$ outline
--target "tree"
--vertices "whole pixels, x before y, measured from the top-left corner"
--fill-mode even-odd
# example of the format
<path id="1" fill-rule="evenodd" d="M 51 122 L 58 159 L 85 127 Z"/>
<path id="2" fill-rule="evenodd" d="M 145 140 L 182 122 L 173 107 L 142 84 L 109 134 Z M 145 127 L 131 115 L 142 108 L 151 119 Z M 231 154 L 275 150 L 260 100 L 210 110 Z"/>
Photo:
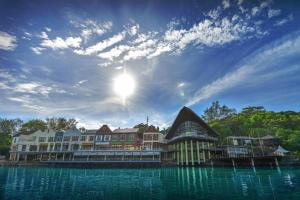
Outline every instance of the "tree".
<path id="1" fill-rule="evenodd" d="M 228 107 L 225 105 L 221 106 L 219 103 L 219 101 L 214 101 L 210 107 L 205 109 L 204 111 L 204 115 L 201 117 L 203 117 L 205 121 L 210 122 L 214 120 L 216 120 L 224 118 L 232 115 L 236 113 L 236 110 Z"/>
<path id="2" fill-rule="evenodd" d="M 49 128 L 56 130 L 65 130 L 76 127 L 76 125 L 78 122 L 73 118 L 68 119 L 60 117 L 61 118 L 57 118 L 53 117 L 51 118 L 47 118 L 46 121 Z"/>
<path id="3" fill-rule="evenodd" d="M 21 128 L 21 132 L 33 132 L 39 130 L 43 131 L 47 129 L 47 123 L 45 121 L 37 119 L 32 119 L 34 120 L 31 120 L 23 124 Z"/>
<path id="4" fill-rule="evenodd" d="M 0 135 L 2 132 L 2 134 L 4 133 L 12 135 L 19 129 L 23 122 L 22 120 L 18 118 L 16 119 L 4 119 L 0 118 Z"/>

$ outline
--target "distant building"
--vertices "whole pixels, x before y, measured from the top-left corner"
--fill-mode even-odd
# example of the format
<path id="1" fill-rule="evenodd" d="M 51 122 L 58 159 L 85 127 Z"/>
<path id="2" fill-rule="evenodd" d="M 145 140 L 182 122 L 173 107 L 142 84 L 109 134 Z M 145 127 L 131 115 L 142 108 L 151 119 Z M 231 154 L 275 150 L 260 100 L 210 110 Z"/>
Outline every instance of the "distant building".
<path id="1" fill-rule="evenodd" d="M 95 140 L 95 144 L 94 149 L 97 150 L 106 149 L 110 149 L 111 147 L 111 142 L 112 132 L 108 125 L 104 125 L 96 131 Z"/>
<path id="2" fill-rule="evenodd" d="M 161 147 L 161 142 L 163 141 L 164 137 L 165 136 L 161 133 L 157 132 L 147 132 L 143 133 L 143 145 L 144 149 L 149 150 L 156 149 L 160 149 Z"/>
<path id="3" fill-rule="evenodd" d="M 111 147 L 114 149 L 120 149 L 137 150 L 141 149 L 142 145 L 142 133 L 140 133 L 138 128 L 126 128 L 122 129 L 118 128 L 113 131 L 112 136 Z"/>
<path id="4" fill-rule="evenodd" d="M 164 154 L 164 158 L 170 162 L 175 162 L 179 165 L 191 165 L 200 164 L 205 162 L 211 159 L 215 144 L 218 139 L 218 134 L 214 131 L 197 115 L 190 109 L 184 106 L 180 111 L 168 132 L 165 138 L 165 142 L 167 149 L 167 153 Z"/>
<path id="5" fill-rule="evenodd" d="M 86 130 L 86 131 L 82 133 L 80 138 L 81 146 L 80 150 L 85 150 L 90 151 L 94 149 L 94 142 L 97 130 Z"/>

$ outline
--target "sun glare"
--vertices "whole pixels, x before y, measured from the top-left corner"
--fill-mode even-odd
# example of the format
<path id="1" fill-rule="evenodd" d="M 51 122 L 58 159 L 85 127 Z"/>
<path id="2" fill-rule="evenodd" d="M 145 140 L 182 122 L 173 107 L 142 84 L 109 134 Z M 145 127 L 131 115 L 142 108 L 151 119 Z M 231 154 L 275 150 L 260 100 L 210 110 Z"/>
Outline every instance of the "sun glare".
<path id="1" fill-rule="evenodd" d="M 124 104 L 126 100 L 126 99 L 134 93 L 135 87 L 135 83 L 134 79 L 130 75 L 125 72 L 124 73 L 118 76 L 114 79 L 114 91 L 117 95 L 121 97 L 123 101 Z"/>

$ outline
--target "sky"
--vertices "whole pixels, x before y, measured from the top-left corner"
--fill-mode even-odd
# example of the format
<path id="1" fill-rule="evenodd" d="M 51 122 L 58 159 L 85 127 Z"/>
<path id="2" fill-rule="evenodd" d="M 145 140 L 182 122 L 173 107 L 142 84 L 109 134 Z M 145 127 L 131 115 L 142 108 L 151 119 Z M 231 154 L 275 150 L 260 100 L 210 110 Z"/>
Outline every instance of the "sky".
<path id="1" fill-rule="evenodd" d="M 39 1 L 35 0 L 29 1 L 0 0 L 0 118 L 20 118 L 26 121 L 33 118 L 64 117 L 78 119 L 78 127 L 97 128 L 104 123 L 114 127 L 129 127 L 144 122 L 149 115 L 149 123 L 164 127 L 170 126 L 179 110 L 184 106 L 188 106 L 200 115 L 212 102 L 217 100 L 240 111 L 245 106 L 263 106 L 267 109 L 275 111 L 289 110 L 300 111 L 300 1 L 294 0 L 277 1 L 273 0 L 254 1 L 240 0 L 224 0 L 208 1 L 201 0 L 131 1 Z M 135 90 L 124 102 L 114 91 L 115 78 L 124 73 L 129 74 L 135 81 Z"/>

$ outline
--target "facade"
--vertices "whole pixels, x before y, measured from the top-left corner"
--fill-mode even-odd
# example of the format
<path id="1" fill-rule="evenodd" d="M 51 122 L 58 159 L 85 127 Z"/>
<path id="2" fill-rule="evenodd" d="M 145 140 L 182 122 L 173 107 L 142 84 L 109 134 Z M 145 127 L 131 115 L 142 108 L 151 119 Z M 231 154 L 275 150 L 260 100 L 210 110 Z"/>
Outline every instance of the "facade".
<path id="1" fill-rule="evenodd" d="M 215 146 L 218 139 L 218 134 L 214 131 L 198 116 L 190 109 L 184 106 L 180 111 L 173 124 L 165 137 L 166 151 L 164 158 L 170 162 L 174 162 L 178 165 L 183 165 L 187 166 L 192 165 L 200 165 L 205 163 L 211 161 Z"/>
<path id="2" fill-rule="evenodd" d="M 80 150 L 90 150 L 90 151 L 94 149 L 94 146 L 95 142 L 94 142 L 97 130 L 86 130 L 86 131 L 82 133 L 80 138 L 81 146 Z"/>
<path id="3" fill-rule="evenodd" d="M 227 138 L 227 145 L 223 146 L 217 146 L 218 134 L 214 131 L 198 116 L 189 108 L 183 106 L 166 135 L 158 132 L 158 128 L 146 125 L 146 129 L 133 128 L 115 129 L 113 132 L 106 124 L 98 129 L 81 132 L 77 128 L 72 128 L 65 131 L 57 131 L 49 129 L 42 131 L 39 130 L 32 133 L 18 134 L 13 137 L 10 154 L 10 160 L 15 161 L 34 161 L 59 163 L 64 162 L 87 163 L 108 163 L 117 162 L 134 163 L 161 163 L 173 165 L 189 166 L 213 164 L 213 162 L 230 160 L 235 167 L 235 162 L 242 158 L 243 161 L 251 159 L 252 166 L 254 163 L 253 158 L 261 157 L 272 159 L 278 154 L 284 150 L 280 149 L 275 152 L 278 142 L 273 136 L 267 136 L 260 138 L 256 138 L 241 136 L 232 136 Z"/>
<path id="4" fill-rule="evenodd" d="M 112 134 L 112 136 L 111 147 L 114 149 L 120 149 L 137 150 L 141 150 L 142 144 L 142 134 L 139 130 L 138 128 L 127 128 L 123 129 L 117 128 L 119 129 L 114 130 Z"/>
<path id="5" fill-rule="evenodd" d="M 161 148 L 161 144 L 164 138 L 164 135 L 162 133 L 156 132 L 145 132 L 143 135 L 143 148 L 147 150 L 158 149 L 160 149 Z"/>
<path id="6" fill-rule="evenodd" d="M 110 128 L 106 125 L 104 125 L 97 131 L 96 130 L 95 141 L 94 149 L 97 150 L 106 149 L 110 149 L 111 147 L 111 142 L 112 132 Z"/>

